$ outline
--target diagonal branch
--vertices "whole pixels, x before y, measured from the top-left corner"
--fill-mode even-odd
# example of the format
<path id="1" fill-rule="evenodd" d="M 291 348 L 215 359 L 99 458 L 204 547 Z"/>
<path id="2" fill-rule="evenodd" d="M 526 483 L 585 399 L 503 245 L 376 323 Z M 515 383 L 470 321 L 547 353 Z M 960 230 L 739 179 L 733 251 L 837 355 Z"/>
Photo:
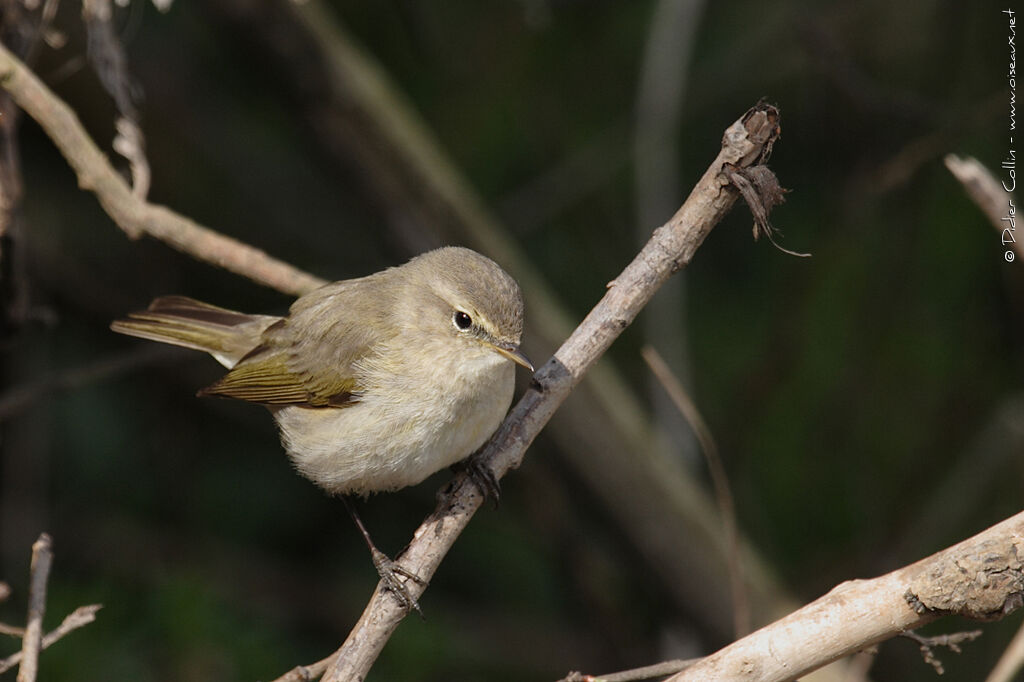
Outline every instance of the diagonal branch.
<path id="1" fill-rule="evenodd" d="M 97 612 L 102 608 L 102 604 L 94 604 L 79 607 L 67 616 L 57 628 L 43 636 L 40 649 L 45 650 L 71 632 L 95 621 Z M 12 654 L 5 659 L 0 660 L 0 674 L 19 664 L 24 654 L 20 651 Z"/>
<path id="2" fill-rule="evenodd" d="M 755 165 L 779 134 L 777 109 L 760 103 L 727 129 L 719 153 L 677 213 L 666 224 L 654 231 L 650 240 L 620 275 L 608 285 L 608 291 L 550 360 L 538 370 L 530 388 L 480 453 L 480 458 L 499 478 L 520 464 L 526 450 L 569 393 L 673 273 L 686 266 L 713 226 L 729 211 L 737 196 L 721 172 L 726 163 L 742 166 Z M 416 532 L 413 540 L 398 561 L 404 569 L 428 581 L 483 501 L 475 485 L 464 477 L 457 478 L 450 491 Z M 362 616 L 339 651 L 336 660 L 323 679 L 329 681 L 363 679 L 406 612 L 397 601 L 379 585 Z M 426 587 L 410 582 L 406 586 L 417 599 Z"/>
<path id="3" fill-rule="evenodd" d="M 88 134 L 71 108 L 46 87 L 33 73 L 4 46 L 0 44 L 0 84 L 21 108 L 31 116 L 49 135 L 75 172 L 81 187 L 95 193 L 102 207 L 132 239 L 145 235 L 157 238 L 198 259 L 247 277 L 266 286 L 297 295 L 321 286 L 325 282 L 238 240 L 219 234 L 162 206 L 152 204 L 135 195 Z"/>

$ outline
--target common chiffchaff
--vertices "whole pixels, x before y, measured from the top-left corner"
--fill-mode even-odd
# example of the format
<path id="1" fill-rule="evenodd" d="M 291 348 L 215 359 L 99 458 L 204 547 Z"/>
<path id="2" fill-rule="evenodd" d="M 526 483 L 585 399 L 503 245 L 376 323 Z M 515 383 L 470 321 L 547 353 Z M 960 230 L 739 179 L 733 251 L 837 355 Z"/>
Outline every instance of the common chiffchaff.
<path id="1" fill-rule="evenodd" d="M 297 299 L 286 317 L 243 314 L 179 296 L 158 297 L 147 309 L 111 323 L 116 332 L 208 352 L 230 371 L 198 395 L 229 397 L 266 405 L 276 419 L 284 446 L 298 471 L 331 493 L 360 495 L 410 486 L 474 453 L 495 430 L 508 410 L 514 389 L 514 364 L 534 369 L 519 347 L 523 321 L 523 302 L 518 284 L 493 261 L 467 248 L 447 247 L 422 254 L 405 264 L 361 278 L 330 283 Z"/>

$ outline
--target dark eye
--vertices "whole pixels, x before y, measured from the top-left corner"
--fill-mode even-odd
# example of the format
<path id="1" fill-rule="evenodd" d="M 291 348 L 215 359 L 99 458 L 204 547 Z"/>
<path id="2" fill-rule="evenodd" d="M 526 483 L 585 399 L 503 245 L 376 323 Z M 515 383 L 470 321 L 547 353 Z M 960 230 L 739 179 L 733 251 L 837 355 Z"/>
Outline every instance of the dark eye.
<path id="1" fill-rule="evenodd" d="M 456 327 L 461 330 L 465 330 L 470 328 L 472 324 L 472 319 L 469 314 L 462 311 L 456 311 L 453 315 L 453 322 Z"/>

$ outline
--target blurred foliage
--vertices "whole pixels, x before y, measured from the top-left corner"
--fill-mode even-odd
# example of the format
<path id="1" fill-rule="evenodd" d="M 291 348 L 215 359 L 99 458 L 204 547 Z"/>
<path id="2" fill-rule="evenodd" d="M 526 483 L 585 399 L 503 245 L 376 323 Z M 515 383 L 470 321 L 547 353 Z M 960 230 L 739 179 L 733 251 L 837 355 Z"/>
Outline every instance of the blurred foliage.
<path id="1" fill-rule="evenodd" d="M 754 2 L 708 3 L 701 16 L 675 149 L 685 185 L 694 181 L 717 151 L 723 129 L 763 95 L 781 107 L 783 134 L 770 164 L 791 193 L 772 217 L 785 246 L 814 256 L 798 260 L 750 239 L 750 217 L 741 205 L 715 229 L 686 271 L 690 388 L 720 444 L 735 490 L 741 527 L 796 596 L 810 600 L 840 580 L 876 575 L 927 555 L 1020 509 L 1024 465 L 1018 443 L 987 443 L 986 469 L 973 469 L 979 435 L 1020 388 L 1024 275 L 1004 262 L 998 237 L 941 164 L 946 152 L 973 155 L 995 170 L 1008 151 L 1005 21 L 995 6 L 950 2 Z M 267 680 L 335 650 L 376 583 L 364 548 L 340 505 L 291 472 L 267 415 L 255 407 L 192 397 L 219 374 L 215 362 L 186 352 L 140 356 L 132 370 L 44 396 L 0 424 L 0 575 L 16 589 L 0 620 L 22 622 L 30 543 L 44 529 L 56 539 L 47 625 L 82 603 L 103 602 L 98 621 L 42 655 L 42 680 Z M 652 2 L 553 0 L 425 2 L 352 2 L 333 9 L 407 95 L 488 203 L 495 207 L 573 313 L 581 319 L 637 249 L 630 131 Z M 542 436 L 505 486 L 501 508 L 480 513 L 444 564 L 423 601 L 428 620 L 406 619 L 371 673 L 370 680 L 554 680 L 573 668 L 602 673 L 721 646 L 666 601 L 652 571 Z M 299 116 L 284 73 L 211 3 L 176 2 L 166 15 L 136 0 L 117 19 L 139 89 L 156 201 L 321 276 L 338 279 L 366 274 L 412 255 L 385 225 L 387 210 L 368 191 L 359 170 L 339 164 Z M 179 293 L 250 311 L 284 311 L 287 299 L 149 241 L 129 242 L 85 193 L 42 132 L 27 119 L 21 127 L 25 228 L 17 244 L 33 315 L 4 340 L 0 386 L 7 390 L 136 351 L 140 342 L 108 333 L 108 321 L 162 294 Z M 57 23 L 69 44 L 40 52 L 35 69 L 74 108 L 98 141 L 110 147 L 113 107 L 83 63 L 84 41 L 76 4 L 62 3 Z M 599 184 L 536 222 L 516 194 L 585 147 L 597 150 Z M 444 473 L 419 487 L 364 502 L 364 516 L 381 546 L 397 552 L 432 505 Z M 980 679 L 1021 622 L 1019 616 L 992 625 L 959 656 L 943 654 L 948 679 Z M 878 680 L 933 679 L 911 642 L 883 643 L 871 676 Z M 634 327 L 609 354 L 639 389 L 650 381 L 636 351 L 645 339 Z M 952 509 L 939 524 L 921 514 L 936 506 Z"/>

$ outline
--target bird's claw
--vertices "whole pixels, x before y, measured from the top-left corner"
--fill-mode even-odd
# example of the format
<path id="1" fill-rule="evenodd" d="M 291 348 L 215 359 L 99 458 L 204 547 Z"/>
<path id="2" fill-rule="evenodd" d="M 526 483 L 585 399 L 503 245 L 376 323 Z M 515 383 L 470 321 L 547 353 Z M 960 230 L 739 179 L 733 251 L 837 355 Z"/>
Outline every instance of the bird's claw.
<path id="1" fill-rule="evenodd" d="M 422 619 L 424 615 L 417 600 L 411 593 L 407 585 L 407 581 L 413 581 L 425 587 L 428 583 L 420 577 L 389 558 L 381 551 L 374 549 L 371 554 L 374 565 L 381 579 L 384 588 L 393 594 L 407 611 L 415 610 Z M 401 580 L 399 576 L 406 577 L 406 581 Z"/>
<path id="2" fill-rule="evenodd" d="M 501 491 L 500 482 L 490 467 L 476 455 L 469 458 L 465 463 L 466 474 L 473 482 L 486 500 L 490 500 L 496 509 L 500 501 Z"/>

